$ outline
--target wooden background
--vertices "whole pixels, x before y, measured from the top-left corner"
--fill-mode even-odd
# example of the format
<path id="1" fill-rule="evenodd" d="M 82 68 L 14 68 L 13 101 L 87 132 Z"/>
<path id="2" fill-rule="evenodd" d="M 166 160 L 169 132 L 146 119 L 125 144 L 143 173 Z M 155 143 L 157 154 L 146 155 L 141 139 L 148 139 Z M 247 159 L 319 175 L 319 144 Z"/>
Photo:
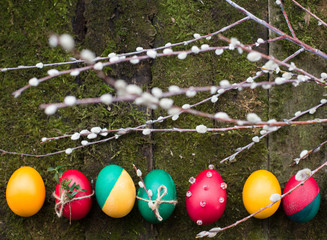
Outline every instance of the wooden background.
<path id="1" fill-rule="evenodd" d="M 4 154 L 0 156 L 0 239 L 193 239 L 198 232 L 217 226 L 221 227 L 231 224 L 248 215 L 242 204 L 242 188 L 247 177 L 255 170 L 266 169 L 274 173 L 283 188 L 290 177 L 303 168 L 314 169 L 327 160 L 325 147 L 293 168 L 288 165 L 305 149 L 311 149 L 326 140 L 326 123 L 307 126 L 294 126 L 284 127 L 237 156 L 235 162 L 219 164 L 220 160 L 234 153 L 235 149 L 251 142 L 252 137 L 259 134 L 257 130 L 235 131 L 224 133 L 154 133 L 146 137 L 139 133 L 130 133 L 116 140 L 74 151 L 71 155 L 62 154 L 40 158 Z M 70 33 L 75 37 L 78 49 L 89 48 L 104 57 L 111 52 L 121 53 L 133 51 L 139 46 L 150 48 L 191 39 L 194 33 L 205 34 L 216 31 L 245 16 L 222 0 L 157 0 L 113 0 L 25 1 L 1 0 L 0 67 L 10 67 L 22 65 L 34 65 L 39 62 L 48 63 L 68 60 L 70 55 L 59 49 L 51 49 L 46 42 L 51 33 Z M 136 126 L 166 113 L 162 110 L 153 111 L 130 104 L 114 104 L 109 107 L 100 104 L 59 110 L 55 115 L 48 117 L 39 108 L 39 104 L 62 101 L 66 95 L 74 95 L 79 98 L 95 96 L 114 91 L 91 72 L 82 74 L 75 78 L 68 76 L 53 79 L 23 93 L 21 97 L 14 99 L 10 93 L 26 84 L 31 77 L 44 77 L 49 68 L 0 72 L 0 148 L 9 151 L 36 154 L 43 154 L 77 146 L 78 143 L 67 140 L 58 140 L 40 145 L 40 138 L 68 134 L 95 126 L 111 129 Z M 94 201 L 90 214 L 83 220 L 74 222 L 70 225 L 68 219 L 58 219 L 54 211 L 54 200 L 51 196 L 56 184 L 47 168 L 66 164 L 65 170 L 72 168 L 82 171 L 94 185 L 98 173 L 105 166 L 112 163 L 120 165 L 128 171 L 136 184 L 138 180 L 132 168 L 133 162 L 146 173 L 155 168 L 165 169 L 175 181 L 179 202 L 172 216 L 161 224 L 154 225 L 144 222 L 136 206 L 129 215 L 121 219 L 113 219 L 105 215 Z M 157 86 L 165 90 L 172 84 L 182 87 L 216 85 L 224 78 L 237 83 L 255 74 L 264 62 L 253 64 L 246 61 L 246 54 L 240 55 L 235 51 L 225 51 L 221 57 L 211 53 L 188 56 L 183 62 L 175 57 L 160 58 L 134 65 L 128 63 L 106 68 L 107 74 L 142 86 L 144 90 Z M 231 117 L 244 119 L 247 113 L 256 112 L 264 121 L 273 118 L 280 120 L 291 118 L 298 111 L 302 111 L 317 105 L 327 92 L 324 88 L 313 83 L 305 83 L 296 88 L 286 85 L 266 90 L 260 89 L 228 92 L 221 97 L 216 104 L 206 103 L 195 109 L 212 113 L 225 110 Z M 302 224 L 291 222 L 280 208 L 271 218 L 264 220 L 252 219 L 215 237 L 224 239 L 327 239 L 325 223 L 327 219 L 327 182 L 325 168 L 315 176 L 321 191 L 321 206 L 317 215 L 312 221 Z M 206 169 L 209 164 L 214 164 L 227 184 L 227 207 L 221 219 L 209 226 L 198 226 L 189 219 L 185 207 L 185 195 L 189 185 L 188 179 Z M 38 214 L 29 218 L 21 218 L 12 213 L 6 203 L 5 196 L 6 185 L 12 173 L 21 166 L 31 166 L 40 172 L 46 184 L 46 201 Z M 283 3 L 299 39 L 327 53 L 326 29 L 288 0 Z M 280 10 L 272 0 L 237 0 L 241 6 L 289 34 L 288 29 Z M 264 39 L 275 36 L 251 20 L 223 33 L 228 37 L 236 37 L 244 43 L 253 43 L 260 37 Z M 194 128 L 201 123 L 209 127 L 219 127 L 228 125 L 182 113 L 177 121 L 168 120 L 160 124 L 155 124 L 154 128 Z M 317 76 L 326 69 L 326 61 L 308 53 L 303 53 L 291 61 L 301 68 Z M 282 60 L 296 51 L 298 47 L 284 40 L 258 48 L 264 53 L 268 53 Z M 327 17 L 327 3 L 323 0 L 298 1 L 326 21 Z M 174 97 L 175 103 L 179 105 L 195 103 L 207 97 L 207 94 L 197 94 L 194 98 Z M 326 108 L 321 108 L 313 115 L 306 115 L 300 119 L 326 118 Z M 224 45 L 216 37 L 208 42 L 204 40 L 197 44 Z M 273 80 L 273 76 L 266 75 L 257 81 Z M 175 49 L 187 49 L 191 46 L 183 46 Z M 66 69 L 71 66 L 64 66 L 57 69 Z"/>

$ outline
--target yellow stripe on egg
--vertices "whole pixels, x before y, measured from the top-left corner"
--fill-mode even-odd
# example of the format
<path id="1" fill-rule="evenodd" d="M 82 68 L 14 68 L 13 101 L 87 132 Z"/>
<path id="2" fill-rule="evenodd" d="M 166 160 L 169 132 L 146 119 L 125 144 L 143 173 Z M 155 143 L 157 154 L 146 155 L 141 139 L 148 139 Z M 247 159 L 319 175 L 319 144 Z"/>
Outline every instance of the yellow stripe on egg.
<path id="1" fill-rule="evenodd" d="M 133 182 L 130 176 L 126 171 L 127 170 L 123 170 L 119 178 L 115 184 L 102 209 L 106 214 L 114 218 L 120 218 L 126 216 L 132 209 L 134 205 L 136 196 L 136 190 Z"/>

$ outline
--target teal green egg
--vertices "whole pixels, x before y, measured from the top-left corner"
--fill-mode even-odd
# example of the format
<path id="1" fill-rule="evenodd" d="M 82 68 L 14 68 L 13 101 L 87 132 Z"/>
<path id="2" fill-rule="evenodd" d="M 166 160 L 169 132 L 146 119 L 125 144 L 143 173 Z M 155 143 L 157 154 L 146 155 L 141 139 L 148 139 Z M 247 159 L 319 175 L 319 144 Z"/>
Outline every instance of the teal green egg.
<path id="1" fill-rule="evenodd" d="M 154 202 L 158 197 L 158 191 L 161 186 L 165 186 L 167 190 L 167 194 L 166 194 L 161 198 L 162 202 L 158 208 L 159 213 L 162 218 L 162 221 L 159 221 L 155 215 L 152 209 L 150 209 L 148 201 L 144 200 L 150 200 L 144 188 L 139 188 L 137 195 L 138 199 L 138 208 L 141 214 L 146 221 L 153 223 L 159 223 L 169 218 L 173 212 L 175 208 L 177 201 L 176 187 L 174 182 L 170 175 L 165 171 L 160 169 L 156 169 L 147 174 L 144 180 L 145 185 L 148 191 L 151 190 L 153 194 L 151 198 Z M 161 188 L 159 195 L 163 195 L 165 189 Z M 171 203 L 164 202 L 166 201 L 171 201 Z"/>

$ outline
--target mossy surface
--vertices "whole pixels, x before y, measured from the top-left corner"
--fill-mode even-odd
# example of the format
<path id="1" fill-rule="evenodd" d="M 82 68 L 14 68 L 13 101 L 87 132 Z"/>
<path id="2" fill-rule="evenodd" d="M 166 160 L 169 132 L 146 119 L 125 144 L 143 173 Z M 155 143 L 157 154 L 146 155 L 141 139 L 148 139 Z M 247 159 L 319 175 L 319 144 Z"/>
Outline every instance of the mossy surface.
<path id="1" fill-rule="evenodd" d="M 76 150 L 71 155 L 61 154 L 40 158 L 6 154 L 0 156 L 0 187 L 0 239 L 191 239 L 199 232 L 217 226 L 221 227 L 231 224 L 248 214 L 243 206 L 241 193 L 246 178 L 255 170 L 268 169 L 274 173 L 283 187 L 291 176 L 299 169 L 306 167 L 313 169 L 326 158 L 323 152 L 316 153 L 292 169 L 288 164 L 304 149 L 312 148 L 326 139 L 326 127 L 323 123 L 312 126 L 286 127 L 271 135 L 268 140 L 263 140 L 236 156 L 236 161 L 220 164 L 220 160 L 234 153 L 236 149 L 251 142 L 253 136 L 259 135 L 259 129 L 212 133 L 152 133 L 150 138 L 138 132 L 125 134 L 118 139 Z M 161 46 L 168 42 L 174 43 L 194 38 L 193 33 L 206 34 L 215 31 L 245 16 L 223 1 L 179 1 L 173 0 L 151 1 L 108 1 L 104 0 L 38 1 L 7 1 L 2 2 L 2 11 L 0 35 L 0 68 L 51 62 L 69 61 L 69 55 L 59 48 L 50 49 L 47 44 L 49 33 L 72 33 L 76 40 L 78 49 L 89 48 L 104 57 L 111 52 L 121 53 L 133 51 L 139 46 L 146 48 Z M 48 68 L 40 69 L 8 71 L 0 73 L 0 148 L 9 151 L 37 154 L 43 154 L 77 146 L 81 143 L 63 139 L 40 144 L 41 138 L 69 134 L 96 126 L 112 129 L 137 126 L 167 113 L 163 110 L 152 111 L 129 103 L 113 104 L 109 107 L 101 104 L 60 109 L 54 116 L 46 116 L 38 106 L 43 103 L 60 102 L 69 94 L 81 99 L 115 92 L 92 72 L 81 73 L 78 77 L 65 76 L 50 80 L 26 91 L 18 98 L 13 98 L 11 93 L 26 84 L 30 78 L 45 76 Z M 175 181 L 179 201 L 173 214 L 167 221 L 154 226 L 144 221 L 135 206 L 130 214 L 121 219 L 112 219 L 104 214 L 95 201 L 89 215 L 81 221 L 73 221 L 70 226 L 68 219 L 58 219 L 55 214 L 52 193 L 56 183 L 46 168 L 65 164 L 65 170 L 72 168 L 82 171 L 94 184 L 100 169 L 111 163 L 120 165 L 128 171 L 137 186 L 138 179 L 132 168 L 133 163 L 143 170 L 144 175 L 154 167 L 167 171 Z M 232 83 L 243 81 L 250 76 L 254 76 L 264 62 L 254 64 L 246 61 L 246 54 L 241 55 L 234 51 L 226 51 L 219 57 L 212 52 L 189 56 L 183 61 L 173 57 L 159 58 L 136 65 L 126 64 L 114 65 L 105 69 L 107 75 L 140 85 L 144 90 L 157 86 L 166 91 L 171 84 L 180 87 L 218 85 L 221 80 L 227 79 Z M 295 88 L 284 85 L 269 91 L 261 89 L 228 92 L 222 95 L 216 103 L 206 102 L 195 109 L 213 114 L 220 111 L 227 112 L 231 117 L 244 119 L 249 112 L 255 112 L 264 120 L 275 118 L 279 120 L 292 117 L 295 112 L 318 104 L 326 90 L 310 82 Z M 190 184 L 188 179 L 206 169 L 209 164 L 214 164 L 228 186 L 227 193 L 227 207 L 221 219 L 209 226 L 198 226 L 188 218 L 185 206 L 185 195 Z M 252 219 L 218 235 L 221 239 L 277 239 L 324 238 L 326 231 L 323 225 L 327 209 L 324 196 L 317 217 L 305 226 L 290 222 L 280 208 L 274 216 L 265 220 Z M 6 203 L 5 191 L 10 175 L 18 168 L 25 165 L 32 166 L 42 174 L 46 187 L 46 201 L 40 212 L 31 218 L 20 218 L 12 213 Z M 300 40 L 327 52 L 327 45 L 323 40 L 327 32 L 317 25 L 315 19 L 304 20 L 305 13 L 288 2 L 284 4 Z M 260 37 L 266 40 L 268 32 L 254 21 L 248 21 L 222 34 L 228 37 L 236 37 L 243 43 L 253 43 Z M 176 121 L 169 120 L 155 124 L 153 128 L 194 128 L 201 124 L 211 127 L 221 127 L 229 125 L 187 114 L 181 114 Z M 311 54 L 302 54 L 294 60 L 296 65 L 317 75 L 327 67 L 325 61 L 320 61 Z M 298 49 L 284 40 L 269 47 L 259 47 L 259 51 L 271 53 L 282 60 Z M 267 19 L 268 6 L 266 1 L 249 0 L 238 3 L 260 18 Z M 325 2 L 318 1 L 300 1 L 326 21 L 327 13 Z M 176 105 L 192 104 L 211 96 L 207 93 L 200 93 L 192 98 L 181 96 L 173 98 Z M 202 40 L 195 45 L 208 44 L 214 46 L 227 44 L 214 37 L 209 41 Z M 316 177 L 323 196 L 326 189 L 326 178 L 322 173 Z M 281 15 L 275 17 L 273 24 L 288 32 Z M 301 118 L 306 119 L 326 116 L 326 110 L 320 108 L 315 115 Z M 179 46 L 173 50 L 190 49 L 193 44 Z M 256 81 L 266 81 L 269 77 L 263 76 Z M 58 69 L 67 69 L 74 66 L 60 66 Z"/>

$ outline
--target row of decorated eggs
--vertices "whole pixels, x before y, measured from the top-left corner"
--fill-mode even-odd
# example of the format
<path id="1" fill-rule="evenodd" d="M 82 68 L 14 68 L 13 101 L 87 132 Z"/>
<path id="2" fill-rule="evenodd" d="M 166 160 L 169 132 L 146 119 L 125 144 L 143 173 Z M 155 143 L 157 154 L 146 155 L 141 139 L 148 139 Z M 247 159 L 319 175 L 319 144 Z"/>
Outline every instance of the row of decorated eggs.
<path id="1" fill-rule="evenodd" d="M 120 218 L 126 216 L 132 209 L 134 205 L 136 197 L 136 190 L 132 179 L 125 169 L 117 165 L 112 164 L 103 168 L 98 175 L 95 186 L 95 193 L 96 199 L 103 212 L 109 216 L 115 218 Z M 157 223 L 166 219 L 171 215 L 175 207 L 177 197 L 175 185 L 170 175 L 165 171 L 160 169 L 156 169 L 147 174 L 144 180 L 146 190 L 140 187 L 137 194 L 139 211 L 146 220 L 153 223 Z M 33 167 L 21 167 L 13 173 L 8 182 L 6 190 L 6 198 L 9 208 L 16 214 L 23 217 L 29 217 L 34 215 L 42 208 L 46 195 L 44 182 L 40 174 Z M 91 208 L 93 191 L 90 183 L 84 174 L 77 170 L 68 170 L 62 174 L 59 183 L 61 183 L 63 179 L 70 180 L 69 187 L 73 184 L 79 185 L 79 189 L 84 189 L 76 194 L 71 201 L 67 201 L 64 190 L 60 184 L 57 184 L 54 194 L 57 209 L 58 205 L 58 212 L 65 217 L 72 220 L 77 220 L 81 219 L 87 215 Z"/>
<path id="2" fill-rule="evenodd" d="M 141 186 L 137 193 L 132 179 L 125 169 L 117 165 L 108 165 L 101 170 L 96 180 L 95 191 L 96 200 L 104 213 L 113 218 L 120 218 L 126 216 L 132 209 L 137 197 L 139 211 L 146 220 L 152 223 L 157 223 L 167 219 L 174 210 L 177 198 L 175 185 L 170 175 L 163 170 L 157 169 L 150 172 L 144 179 L 145 188 Z M 226 207 L 226 190 L 227 186 L 218 172 L 212 169 L 203 170 L 196 178 L 190 178 L 191 185 L 186 194 L 186 209 L 191 219 L 199 225 L 206 225 L 217 221 L 222 215 Z M 41 208 L 45 199 L 45 187 L 41 176 L 36 170 L 30 167 L 22 167 L 14 172 L 8 182 L 6 192 L 7 203 L 12 211 L 21 217 L 28 217 L 37 213 Z M 251 215 L 272 202 L 271 198 L 273 194 L 281 195 L 281 189 L 278 180 L 271 172 L 264 170 L 259 170 L 252 173 L 245 182 L 243 189 L 243 202 L 246 209 Z M 298 222 L 306 222 L 312 219 L 318 211 L 320 204 L 320 191 L 316 182 L 311 176 L 303 185 L 284 197 L 283 206 L 286 215 L 291 219 Z M 85 175 L 76 170 L 69 170 L 64 173 L 59 181 L 63 179 L 72 179 L 71 184 L 79 185 L 84 190 L 77 193 L 75 197 L 76 201 L 72 201 L 67 205 L 63 205 L 62 215 L 73 220 L 77 220 L 86 216 L 91 209 L 92 201 L 92 190 L 91 185 Z M 253 216 L 261 219 L 268 218 L 276 212 L 280 204 L 280 200 L 270 207 Z M 293 176 L 285 186 L 284 194 L 301 182 Z M 55 192 L 56 204 L 60 203 L 63 191 L 58 183 Z"/>

